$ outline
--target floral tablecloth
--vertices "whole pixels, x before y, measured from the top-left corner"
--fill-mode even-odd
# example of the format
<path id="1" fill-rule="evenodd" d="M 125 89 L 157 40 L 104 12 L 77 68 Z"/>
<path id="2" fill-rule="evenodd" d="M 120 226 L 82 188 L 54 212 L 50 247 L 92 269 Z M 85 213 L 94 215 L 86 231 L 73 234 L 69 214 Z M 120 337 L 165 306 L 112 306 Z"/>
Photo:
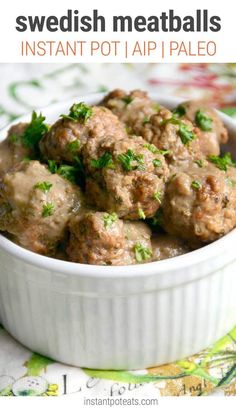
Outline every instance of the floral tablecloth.
<path id="1" fill-rule="evenodd" d="M 236 327 L 212 346 L 194 356 L 179 361 L 175 363 L 138 371 L 102 371 L 70 367 L 33 353 L 18 343 L 0 326 L 0 396 L 29 395 L 54 396 L 72 394 L 85 397 L 115 396 L 142 397 L 154 398 L 167 395 L 178 396 L 196 396 L 212 394 L 217 395 L 236 395 Z M 186 98 L 207 98 L 213 106 L 217 107 L 236 118 L 236 64 L 217 64 L 213 65 L 199 64 L 157 64 L 96 64 L 88 65 L 76 64 L 68 65 L 26 64 L 1 64 L 0 69 L 0 127 L 27 111 L 40 108 L 53 102 L 75 97 L 86 93 L 102 91 L 117 87 L 132 89 L 141 88 L 163 94 L 171 94 Z"/>

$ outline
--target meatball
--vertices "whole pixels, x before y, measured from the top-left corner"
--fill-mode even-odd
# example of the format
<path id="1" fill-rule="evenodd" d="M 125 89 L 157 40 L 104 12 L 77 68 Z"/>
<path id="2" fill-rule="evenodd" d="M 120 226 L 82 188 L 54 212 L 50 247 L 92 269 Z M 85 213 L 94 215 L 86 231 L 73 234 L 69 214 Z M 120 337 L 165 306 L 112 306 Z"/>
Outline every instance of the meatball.
<path id="1" fill-rule="evenodd" d="M 20 137 L 24 132 L 28 125 L 27 123 L 18 123 L 10 128 L 8 132 L 7 138 L 0 144 L 0 179 L 8 171 L 12 169 L 16 165 L 21 162 L 24 158 L 30 156 L 30 149 L 24 146 L 23 145 Z"/>
<path id="2" fill-rule="evenodd" d="M 181 240 L 173 236 L 170 236 L 166 234 L 158 234 L 152 238 L 152 261 L 157 261 L 165 259 L 172 258 L 186 253 L 190 250 L 189 249 Z"/>
<path id="3" fill-rule="evenodd" d="M 100 212 L 87 211 L 76 217 L 71 219 L 70 226 L 70 235 L 69 244 L 67 248 L 67 253 L 70 261 L 98 265 L 119 265 L 124 254 L 125 240 L 124 224 L 122 220 L 119 220 L 116 214 L 111 214 Z"/>
<path id="4" fill-rule="evenodd" d="M 89 210 L 71 219 L 70 226 L 70 237 L 67 252 L 69 260 L 75 262 L 98 265 L 127 265 L 140 263 L 150 261 L 151 255 L 151 243 L 150 239 L 151 233 L 149 228 L 143 222 L 125 222 L 119 219 L 115 213 L 110 214 L 105 212 L 97 212 Z"/>
<path id="5" fill-rule="evenodd" d="M 205 156 L 212 155 L 219 155 L 220 151 L 220 144 L 227 142 L 228 138 L 228 133 L 216 111 L 212 109 L 207 106 L 205 101 L 201 100 L 196 100 L 194 101 L 189 101 L 182 103 L 179 107 L 180 113 L 182 109 L 183 117 L 190 121 L 197 127 L 195 131 L 199 140 L 200 144 L 200 148 L 202 152 Z"/>
<path id="6" fill-rule="evenodd" d="M 90 139 L 84 147 L 82 153 L 87 174 L 86 187 L 87 199 L 101 211 L 116 212 L 118 216 L 127 219 L 138 219 L 153 216 L 159 207 L 162 200 L 165 182 L 169 175 L 169 171 L 164 158 L 157 150 L 153 153 L 147 146 L 146 141 L 139 137 L 118 140 L 110 138 L 101 140 L 98 144 Z"/>
<path id="7" fill-rule="evenodd" d="M 120 263 L 126 265 L 141 263 L 145 263 L 151 261 L 152 254 L 151 237 L 151 231 L 149 227 L 145 223 L 138 221 L 133 222 L 129 221 L 124 221 L 125 237 L 125 250 L 123 258 L 123 262 Z"/>
<path id="8" fill-rule="evenodd" d="M 166 190 L 166 193 L 163 205 L 163 225 L 166 231 L 187 241 L 193 248 L 204 243 L 212 242 L 227 233 L 236 226 L 236 171 L 234 167 L 229 167 L 228 171 L 222 171 L 214 165 L 205 161 L 204 166 L 199 168 L 196 163 L 189 164 L 188 168 L 179 171 L 171 178 Z"/>
<path id="9" fill-rule="evenodd" d="M 11 234 L 15 242 L 28 249 L 39 253 L 47 255 L 53 252 L 59 241 L 63 240 L 67 225 L 69 219 L 74 210 L 78 211 L 81 203 L 81 194 L 79 188 L 73 185 L 68 181 L 56 174 L 51 174 L 45 166 L 36 161 L 32 161 L 28 163 L 22 163 L 15 169 L 10 172 L 5 174 L 0 185 L 0 230 L 4 231 Z"/>
<path id="10" fill-rule="evenodd" d="M 113 112 L 119 119 L 123 123 L 127 126 L 127 130 L 132 134 L 140 135 L 144 123 L 149 119 L 151 115 L 155 114 L 159 109 L 159 105 L 151 100 L 146 92 L 139 90 L 134 90 L 127 94 L 124 90 L 116 89 L 108 94 L 101 103 Z"/>
<path id="11" fill-rule="evenodd" d="M 191 122 L 187 120 L 180 120 L 174 117 L 172 112 L 165 108 L 161 108 L 158 113 L 150 117 L 149 121 L 143 125 L 141 133 L 144 139 L 161 150 L 166 151 L 166 157 L 171 164 L 178 165 L 178 163 L 192 159 L 200 159 L 202 155 L 200 148 L 199 141 L 196 134 L 195 129 Z"/>
<path id="12" fill-rule="evenodd" d="M 119 121 L 118 119 L 111 111 L 104 107 L 97 107 L 95 106 L 89 109 L 90 117 L 84 120 L 71 118 L 68 116 L 59 120 L 52 126 L 47 134 L 43 138 L 40 143 L 40 149 L 45 159 L 53 159 L 58 162 L 65 161 L 72 163 L 75 156 L 80 154 L 82 148 L 86 143 L 90 139 L 98 140 L 105 137 L 115 136 L 116 140 L 122 138 L 126 135 L 124 127 Z"/>

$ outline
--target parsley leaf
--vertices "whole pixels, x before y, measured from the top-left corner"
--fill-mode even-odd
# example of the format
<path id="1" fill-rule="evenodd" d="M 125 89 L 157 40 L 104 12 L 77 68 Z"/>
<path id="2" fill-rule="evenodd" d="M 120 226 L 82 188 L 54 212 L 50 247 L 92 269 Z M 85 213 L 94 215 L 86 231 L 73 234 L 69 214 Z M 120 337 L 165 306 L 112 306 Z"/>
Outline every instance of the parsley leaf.
<path id="1" fill-rule="evenodd" d="M 158 191 L 154 193 L 154 199 L 157 200 L 161 205 L 162 193 L 160 191 Z"/>
<path id="2" fill-rule="evenodd" d="M 154 167 L 157 167 L 155 168 L 160 167 L 161 167 L 162 163 L 159 159 L 154 159 L 153 162 Z"/>
<path id="3" fill-rule="evenodd" d="M 46 193 L 52 188 L 53 184 L 49 182 L 45 181 L 41 182 L 38 182 L 38 183 L 34 185 L 34 188 L 41 190 L 44 193 Z"/>
<path id="4" fill-rule="evenodd" d="M 197 164 L 199 168 L 203 168 L 204 164 L 204 160 L 202 159 L 198 159 L 200 160 L 196 160 L 193 162 Z"/>
<path id="5" fill-rule="evenodd" d="M 69 143 L 66 145 L 66 149 L 72 153 L 76 153 L 78 150 L 80 146 L 80 141 L 78 140 L 73 140 L 73 141 Z"/>
<path id="6" fill-rule="evenodd" d="M 183 144 L 185 145 L 187 144 L 195 138 L 195 134 L 190 130 L 188 126 L 183 123 L 180 123 L 179 126 L 179 135 Z"/>
<path id="7" fill-rule="evenodd" d="M 153 227 L 161 227 L 161 226 L 163 222 L 163 210 L 160 208 L 159 208 L 154 216 L 150 219 L 149 220 L 150 225 Z"/>
<path id="8" fill-rule="evenodd" d="M 144 146 L 144 148 L 146 148 L 151 152 L 154 154 L 160 154 L 165 156 L 165 155 L 169 154 L 169 150 L 161 150 L 159 149 L 153 144 L 146 143 Z"/>
<path id="9" fill-rule="evenodd" d="M 58 168 L 58 166 L 55 160 L 48 160 L 48 168 L 51 173 L 54 174 L 57 172 Z"/>
<path id="10" fill-rule="evenodd" d="M 35 111 L 33 111 L 31 119 L 31 121 L 21 136 L 23 145 L 34 150 L 37 150 L 39 142 L 47 131 L 48 131 L 49 127 L 44 123 L 45 119 L 45 118 L 40 112 L 39 116 Z"/>
<path id="11" fill-rule="evenodd" d="M 107 228 L 111 227 L 112 224 L 117 221 L 118 217 L 116 213 L 113 212 L 113 213 L 104 215 L 103 219 L 104 223 L 104 227 Z"/>
<path id="12" fill-rule="evenodd" d="M 53 215 L 55 207 L 55 205 L 53 203 L 49 202 L 43 205 L 42 217 L 48 217 L 52 215 Z"/>
<path id="13" fill-rule="evenodd" d="M 142 208 L 138 208 L 138 214 L 140 219 L 146 219 L 146 216 Z"/>
<path id="14" fill-rule="evenodd" d="M 142 123 L 142 125 L 144 125 L 150 122 L 150 118 L 148 116 L 144 116 Z"/>
<path id="15" fill-rule="evenodd" d="M 104 152 L 104 154 L 100 157 L 97 159 L 92 159 L 91 162 L 91 166 L 98 169 L 107 168 L 114 169 L 115 167 L 113 162 L 112 155 L 108 152 Z"/>
<path id="16" fill-rule="evenodd" d="M 131 149 L 128 149 L 126 153 L 121 153 L 123 154 L 118 155 L 118 160 L 121 164 L 124 170 L 128 171 L 137 170 L 144 170 L 144 158 L 143 154 L 138 155 L 134 153 Z"/>
<path id="17" fill-rule="evenodd" d="M 172 111 L 175 116 L 180 117 L 184 116 L 186 113 L 186 107 L 185 109 L 184 105 L 181 104 L 179 105 Z"/>
<path id="18" fill-rule="evenodd" d="M 192 132 L 188 125 L 183 122 L 174 116 L 171 117 L 162 121 L 161 125 L 165 125 L 169 123 L 180 126 L 179 127 L 178 134 L 180 136 L 181 140 L 184 145 L 188 144 L 189 142 L 196 138 L 195 134 Z"/>
<path id="19" fill-rule="evenodd" d="M 92 108 L 84 103 L 82 101 L 81 103 L 77 103 L 73 104 L 70 108 L 69 114 L 67 115 L 62 114 L 60 117 L 64 119 L 74 121 L 74 122 L 79 121 L 80 123 L 84 123 L 91 117 L 92 113 Z"/>
<path id="20" fill-rule="evenodd" d="M 140 242 L 139 242 L 135 244 L 134 249 L 136 261 L 140 263 L 140 262 L 148 260 L 152 255 L 152 250 L 143 246 Z"/>
<path id="21" fill-rule="evenodd" d="M 196 123 L 199 128 L 203 131 L 211 131 L 212 129 L 212 124 L 213 120 L 205 113 L 201 110 L 199 110 L 196 112 L 195 119 Z"/>
<path id="22" fill-rule="evenodd" d="M 129 105 L 133 100 L 133 98 L 131 96 L 127 95 L 128 96 L 124 96 L 122 99 L 123 102 L 127 105 Z"/>
<path id="23" fill-rule="evenodd" d="M 58 167 L 57 172 L 60 175 L 64 178 L 68 180 L 73 183 L 76 183 L 77 177 L 77 171 L 78 171 L 75 166 L 64 164 L 63 164 Z"/>
<path id="24" fill-rule="evenodd" d="M 202 186 L 202 185 L 199 181 L 195 180 L 193 182 L 192 180 L 191 187 L 195 190 L 200 190 Z"/>
<path id="25" fill-rule="evenodd" d="M 216 165 L 216 167 L 220 169 L 220 170 L 227 171 L 228 167 L 236 167 L 236 162 L 232 160 L 231 155 L 230 153 L 225 153 L 224 155 L 220 156 L 211 155 L 208 157 L 209 161 Z"/>

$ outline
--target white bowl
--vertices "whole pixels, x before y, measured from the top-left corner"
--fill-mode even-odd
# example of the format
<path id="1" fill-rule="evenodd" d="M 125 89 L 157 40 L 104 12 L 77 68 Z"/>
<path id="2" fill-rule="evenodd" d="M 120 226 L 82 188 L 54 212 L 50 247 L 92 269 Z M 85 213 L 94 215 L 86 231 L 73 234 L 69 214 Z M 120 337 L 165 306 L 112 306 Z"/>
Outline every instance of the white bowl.
<path id="1" fill-rule="evenodd" d="M 0 320 L 8 332 L 23 344 L 32 350 L 62 362 L 77 366 L 101 369 L 137 369 L 170 362 L 195 353 L 212 343 L 227 332 L 234 326 L 236 318 L 236 256 L 235 251 L 236 229 L 221 239 L 196 251 L 167 260 L 139 265 L 116 267 L 86 265 L 66 262 L 38 255 L 22 248 L 0 235 Z M 66 112 L 75 99 L 49 107 L 42 110 L 49 122 L 53 121 L 62 113 Z M 232 119 L 220 114 L 230 131 L 230 149 L 236 153 L 236 126 Z M 154 100 L 172 108 L 179 100 L 153 95 Z M 102 95 L 79 96 L 77 101 L 84 101 L 90 104 L 96 104 Z M 1 132 L 1 138 L 5 138 L 8 127 Z M 19 120 L 26 121 L 30 119 L 30 114 Z"/>

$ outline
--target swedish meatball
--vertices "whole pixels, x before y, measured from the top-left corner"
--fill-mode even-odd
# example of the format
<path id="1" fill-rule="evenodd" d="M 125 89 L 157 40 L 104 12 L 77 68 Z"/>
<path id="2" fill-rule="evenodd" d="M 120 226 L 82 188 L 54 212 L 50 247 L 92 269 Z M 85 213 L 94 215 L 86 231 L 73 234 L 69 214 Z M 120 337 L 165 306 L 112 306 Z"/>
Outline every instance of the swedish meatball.
<path id="1" fill-rule="evenodd" d="M 202 243 L 212 242 L 227 233 L 236 226 L 236 172 L 235 168 L 231 167 L 226 172 L 221 170 L 214 165 L 205 161 L 204 167 L 199 167 L 194 163 L 190 163 L 187 168 L 176 173 L 171 179 L 167 187 L 166 193 L 163 205 L 163 224 L 166 231 L 187 241 L 193 247 L 199 246 Z"/>
<path id="2" fill-rule="evenodd" d="M 139 90 L 134 90 L 127 94 L 124 90 L 116 89 L 108 94 L 103 100 L 101 104 L 102 104 L 112 111 L 119 119 L 123 123 L 127 126 L 127 130 L 132 134 L 141 135 L 142 128 L 144 123 L 148 121 L 151 115 L 155 114 L 159 109 L 159 105 L 150 99 L 150 98 L 146 92 Z"/>
<path id="3" fill-rule="evenodd" d="M 169 174 L 169 171 L 164 158 L 158 151 L 154 153 L 147 148 L 146 141 L 139 137 L 118 140 L 110 138 L 101 140 L 98 144 L 91 140 L 87 142 L 82 151 L 85 167 L 87 172 L 86 191 L 89 201 L 101 211 L 116 212 L 118 216 L 127 219 L 138 219 L 153 216 L 159 207 L 163 194 L 165 182 Z"/>
<path id="4" fill-rule="evenodd" d="M 152 238 L 152 261 L 157 261 L 165 259 L 172 258 L 186 253 L 190 250 L 189 249 L 179 238 L 165 234 L 158 234 Z"/>
<path id="5" fill-rule="evenodd" d="M 124 225 L 122 220 L 119 220 L 115 214 L 109 215 L 108 213 L 88 211 L 81 215 L 71 219 L 70 226 L 70 237 L 69 244 L 67 248 L 67 253 L 70 261 L 98 265 L 119 265 L 120 261 L 124 255 L 125 239 Z"/>
<path id="6" fill-rule="evenodd" d="M 36 161 L 32 161 L 28 163 L 22 163 L 15 169 L 10 172 L 5 174 L 0 185 L 0 230 L 10 233 L 15 241 L 22 246 L 36 252 L 43 254 L 50 254 L 55 248 L 59 241 L 63 239 L 68 221 L 70 216 L 74 210 L 78 211 L 81 203 L 81 194 L 79 188 L 73 185 L 68 181 L 56 174 L 52 175 L 45 166 Z"/>
<path id="7" fill-rule="evenodd" d="M 40 149 L 45 159 L 53 159 L 58 162 L 65 161 L 72 163 L 75 156 L 79 154 L 82 148 L 86 143 L 88 139 L 98 140 L 105 137 L 113 136 L 117 139 L 123 138 L 126 135 L 124 127 L 119 121 L 118 119 L 111 111 L 104 107 L 95 107 L 90 108 L 90 116 L 86 119 L 73 119 L 68 116 L 60 119 L 51 127 L 49 131 L 40 142 Z"/>
<path id="8" fill-rule="evenodd" d="M 28 125 L 27 123 L 18 123 L 9 129 L 7 137 L 4 141 L 0 143 L 0 178 L 8 171 L 12 169 L 16 165 L 21 162 L 24 158 L 30 155 L 30 149 L 26 147 L 22 144 L 21 136 L 24 132 Z"/>
<path id="9" fill-rule="evenodd" d="M 151 235 L 151 231 L 149 227 L 145 223 L 138 221 L 124 221 L 125 237 L 125 250 L 123 258 L 123 262 L 120 263 L 126 265 L 132 264 L 145 263 L 151 261 L 152 254 Z"/>
<path id="10" fill-rule="evenodd" d="M 89 210 L 71 219 L 70 226 L 70 237 L 67 252 L 69 260 L 75 262 L 98 265 L 127 265 L 148 262 L 151 257 L 151 243 L 150 239 L 151 233 L 150 229 L 142 222 L 131 222 L 120 220 L 115 213 L 110 214 L 105 212 L 97 212 Z"/>
<path id="11" fill-rule="evenodd" d="M 192 122 L 196 127 L 195 131 L 199 140 L 200 144 L 200 148 L 202 152 L 205 156 L 212 155 L 219 155 L 220 151 L 220 144 L 227 142 L 228 138 L 228 133 L 216 111 L 209 107 L 204 100 L 196 100 L 192 101 L 187 101 L 183 103 L 179 106 L 182 113 L 183 117 Z"/>
<path id="12" fill-rule="evenodd" d="M 195 129 L 191 122 L 184 120 L 175 119 L 172 112 L 165 108 L 161 108 L 158 113 L 150 117 L 149 121 L 145 124 L 143 126 L 141 134 L 145 140 L 152 144 L 161 150 L 167 151 L 167 157 L 171 164 L 177 164 L 192 159 L 198 159 L 202 157 L 202 154 L 200 148 L 199 141 L 195 132 Z"/>

